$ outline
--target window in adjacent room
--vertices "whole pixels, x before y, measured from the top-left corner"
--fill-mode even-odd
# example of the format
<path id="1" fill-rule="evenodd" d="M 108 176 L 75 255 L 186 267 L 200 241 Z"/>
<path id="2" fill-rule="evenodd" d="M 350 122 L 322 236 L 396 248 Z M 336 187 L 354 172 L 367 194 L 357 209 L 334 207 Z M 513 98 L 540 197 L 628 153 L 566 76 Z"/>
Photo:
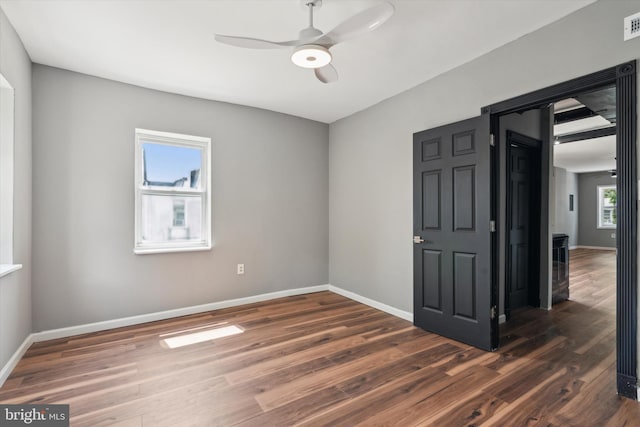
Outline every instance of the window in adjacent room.
<path id="1" fill-rule="evenodd" d="M 136 156 L 135 177 L 136 193 L 135 244 L 134 251 L 138 254 L 179 251 L 205 250 L 211 248 L 210 213 L 210 138 L 146 130 L 136 129 L 135 141 L 136 147 Z"/>
<path id="2" fill-rule="evenodd" d="M 617 202 L 617 191 L 615 185 L 609 185 L 605 186 L 598 186 L 598 228 L 616 228 L 617 220 L 617 210 L 616 206 Z"/>

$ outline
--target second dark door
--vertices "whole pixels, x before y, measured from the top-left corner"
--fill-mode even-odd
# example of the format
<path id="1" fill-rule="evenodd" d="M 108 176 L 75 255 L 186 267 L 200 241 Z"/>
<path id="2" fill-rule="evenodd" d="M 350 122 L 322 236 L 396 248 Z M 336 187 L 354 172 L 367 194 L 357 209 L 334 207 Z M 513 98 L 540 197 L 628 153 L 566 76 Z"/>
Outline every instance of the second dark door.
<path id="1" fill-rule="evenodd" d="M 540 141 L 513 132 L 507 131 L 507 181 L 508 185 L 507 202 L 507 216 L 508 242 L 506 283 L 508 299 L 505 310 L 508 317 L 511 310 L 529 305 L 535 305 L 538 298 L 538 266 L 536 262 L 539 256 L 538 252 L 539 234 L 539 166 Z"/>

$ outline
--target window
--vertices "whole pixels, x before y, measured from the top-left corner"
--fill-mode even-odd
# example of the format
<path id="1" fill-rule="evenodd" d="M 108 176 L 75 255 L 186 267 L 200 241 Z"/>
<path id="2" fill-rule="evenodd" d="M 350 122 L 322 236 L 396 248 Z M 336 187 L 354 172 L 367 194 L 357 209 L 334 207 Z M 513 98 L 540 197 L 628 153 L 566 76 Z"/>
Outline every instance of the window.
<path id="1" fill-rule="evenodd" d="M 0 277 L 22 268 L 20 264 L 13 264 L 14 204 L 14 90 L 7 80 L 0 73 Z"/>
<path id="2" fill-rule="evenodd" d="M 598 186 L 598 228 L 616 228 L 617 220 L 617 191 L 615 185 L 609 185 L 607 186 Z"/>
<path id="3" fill-rule="evenodd" d="M 139 254 L 180 251 L 207 250 L 211 248 L 210 217 L 210 138 L 136 129 L 135 138 L 136 149 L 135 182 L 135 241 L 134 252 Z"/>

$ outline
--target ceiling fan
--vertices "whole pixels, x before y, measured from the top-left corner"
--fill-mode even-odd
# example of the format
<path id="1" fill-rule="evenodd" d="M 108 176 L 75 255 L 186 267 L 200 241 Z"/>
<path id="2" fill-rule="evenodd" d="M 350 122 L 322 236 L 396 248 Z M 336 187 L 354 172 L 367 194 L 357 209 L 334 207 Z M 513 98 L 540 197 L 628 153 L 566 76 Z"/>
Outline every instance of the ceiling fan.
<path id="1" fill-rule="evenodd" d="M 313 26 L 313 17 L 314 9 L 322 6 L 322 0 L 301 0 L 302 5 L 308 7 L 309 15 L 309 26 L 301 30 L 297 40 L 277 42 L 260 39 L 216 34 L 215 39 L 219 42 L 238 47 L 257 49 L 293 48 L 291 59 L 294 64 L 304 68 L 313 69 L 316 77 L 323 83 L 330 83 L 338 80 L 338 73 L 331 63 L 332 56 L 329 50 L 332 46 L 374 30 L 380 26 L 392 16 L 395 10 L 394 6 L 389 1 L 367 9 L 349 18 L 327 33 L 321 31 Z"/>

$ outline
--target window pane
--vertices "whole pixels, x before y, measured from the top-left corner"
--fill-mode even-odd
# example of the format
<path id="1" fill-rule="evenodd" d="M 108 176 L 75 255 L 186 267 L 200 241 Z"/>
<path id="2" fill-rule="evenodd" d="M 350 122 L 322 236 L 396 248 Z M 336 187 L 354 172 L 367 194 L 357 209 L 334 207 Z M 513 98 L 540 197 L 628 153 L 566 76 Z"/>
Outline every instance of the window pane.
<path id="1" fill-rule="evenodd" d="M 603 198 L 604 206 L 615 206 L 617 201 L 617 192 L 615 188 L 604 189 L 604 194 Z"/>
<path id="2" fill-rule="evenodd" d="M 202 150 L 198 148 L 174 146 L 142 141 L 143 155 L 143 185 L 147 186 L 192 188 L 196 189 L 200 189 L 200 174 L 202 163 Z"/>
<path id="3" fill-rule="evenodd" d="M 202 231 L 202 198 L 198 196 L 194 197 L 159 195 L 142 195 L 141 211 L 141 238 L 143 243 L 164 243 L 176 241 L 199 241 L 203 240 Z"/>

